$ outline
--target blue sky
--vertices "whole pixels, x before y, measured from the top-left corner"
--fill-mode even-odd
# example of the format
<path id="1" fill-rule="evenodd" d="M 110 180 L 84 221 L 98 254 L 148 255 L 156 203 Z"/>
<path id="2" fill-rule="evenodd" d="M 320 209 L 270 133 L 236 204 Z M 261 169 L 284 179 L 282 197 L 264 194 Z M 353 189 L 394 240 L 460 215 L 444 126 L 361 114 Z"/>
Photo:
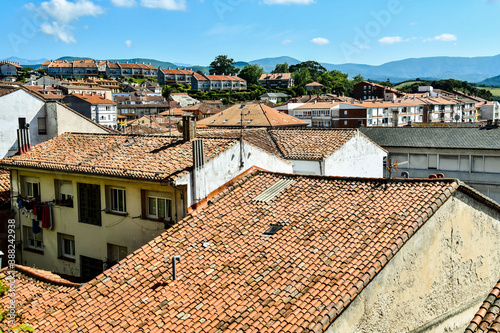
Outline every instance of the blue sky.
<path id="1" fill-rule="evenodd" d="M 290 56 L 302 61 L 313 60 L 337 64 L 353 62 L 374 65 L 407 58 L 433 56 L 490 56 L 500 54 L 499 29 L 500 0 L 360 0 L 356 1 L 320 0 L 51 0 L 33 1 L 3 1 L 2 6 L 3 18 L 0 25 L 3 32 L 0 38 L 0 59 L 12 56 L 29 59 L 54 59 L 64 56 L 84 56 L 99 59 L 140 57 L 196 65 L 208 65 L 218 54 L 225 54 L 237 61 L 248 61 L 267 57 Z"/>

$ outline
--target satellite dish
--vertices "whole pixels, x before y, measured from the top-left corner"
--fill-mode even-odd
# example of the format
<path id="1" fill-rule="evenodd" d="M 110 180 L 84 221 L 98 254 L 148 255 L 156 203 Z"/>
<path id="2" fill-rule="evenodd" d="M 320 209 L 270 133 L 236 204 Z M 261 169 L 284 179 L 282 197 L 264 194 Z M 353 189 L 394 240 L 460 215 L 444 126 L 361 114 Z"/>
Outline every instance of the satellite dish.
<path id="1" fill-rule="evenodd" d="M 183 133 L 183 121 L 181 121 L 183 120 L 179 121 L 177 125 L 177 129 L 179 133 Z"/>
<path id="2" fill-rule="evenodd" d="M 460 120 L 460 115 L 456 114 L 454 117 L 454 118 L 456 121 Z"/>

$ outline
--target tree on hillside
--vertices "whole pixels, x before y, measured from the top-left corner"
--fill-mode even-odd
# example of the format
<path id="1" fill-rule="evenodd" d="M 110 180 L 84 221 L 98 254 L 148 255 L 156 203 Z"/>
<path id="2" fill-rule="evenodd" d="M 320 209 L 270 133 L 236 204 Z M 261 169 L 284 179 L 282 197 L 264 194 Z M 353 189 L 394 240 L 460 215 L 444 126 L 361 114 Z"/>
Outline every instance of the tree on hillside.
<path id="1" fill-rule="evenodd" d="M 345 74 L 337 70 L 326 72 L 321 75 L 319 82 L 325 86 L 325 90 L 332 93 L 336 94 L 340 96 L 343 95 L 350 96 L 353 90 L 353 86 L 352 82 L 348 80 L 348 74 Z"/>
<path id="2" fill-rule="evenodd" d="M 239 74 L 239 76 L 247 81 L 247 85 L 250 84 L 258 84 L 258 81 L 260 77 L 264 72 L 262 67 L 261 67 L 257 64 L 253 64 L 251 65 L 247 65 L 243 68 Z"/>
<path id="3" fill-rule="evenodd" d="M 310 73 L 308 68 L 303 68 L 299 71 L 293 72 L 292 76 L 294 80 L 294 86 L 303 88 L 306 84 L 313 82 L 313 79 Z"/>
<path id="4" fill-rule="evenodd" d="M 352 80 L 352 84 L 354 85 L 361 82 L 365 80 L 365 79 L 361 74 L 357 74 L 359 75 L 354 76 Z"/>
<path id="5" fill-rule="evenodd" d="M 318 81 L 320 76 L 328 70 L 319 63 L 315 61 L 306 61 L 289 67 L 289 71 L 293 73 L 296 72 L 300 71 L 304 69 L 307 69 L 313 80 L 314 81 Z"/>
<path id="6" fill-rule="evenodd" d="M 235 75 L 239 72 L 238 68 L 234 67 L 235 62 L 232 58 L 228 58 L 227 55 L 218 55 L 210 64 L 210 74 L 215 75 L 223 75 L 221 74 L 230 75 Z"/>
<path id="7" fill-rule="evenodd" d="M 288 63 L 284 62 L 286 63 L 281 64 L 277 64 L 275 67 L 275 69 L 270 73 L 288 73 L 289 71 L 289 67 Z"/>

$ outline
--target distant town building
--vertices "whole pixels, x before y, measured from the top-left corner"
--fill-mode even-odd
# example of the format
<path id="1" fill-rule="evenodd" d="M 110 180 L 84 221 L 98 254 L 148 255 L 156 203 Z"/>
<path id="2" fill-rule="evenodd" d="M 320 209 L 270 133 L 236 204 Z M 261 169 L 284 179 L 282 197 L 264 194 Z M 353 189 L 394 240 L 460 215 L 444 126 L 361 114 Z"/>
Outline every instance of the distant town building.
<path id="1" fill-rule="evenodd" d="M 294 86 L 294 81 L 291 73 L 272 73 L 270 74 L 262 74 L 259 80 L 259 85 L 267 89 L 284 88 L 282 89 L 290 88 Z"/>

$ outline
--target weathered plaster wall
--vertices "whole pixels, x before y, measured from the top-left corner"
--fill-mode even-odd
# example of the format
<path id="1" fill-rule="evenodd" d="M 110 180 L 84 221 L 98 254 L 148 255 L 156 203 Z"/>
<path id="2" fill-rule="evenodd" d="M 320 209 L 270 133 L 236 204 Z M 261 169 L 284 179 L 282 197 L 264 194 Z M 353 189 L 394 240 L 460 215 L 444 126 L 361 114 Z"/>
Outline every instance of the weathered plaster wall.
<path id="1" fill-rule="evenodd" d="M 39 177 L 40 183 L 41 201 L 51 201 L 56 198 L 55 187 L 55 179 L 71 181 L 73 190 L 73 207 L 56 206 L 52 208 L 54 229 L 43 229 L 43 238 L 44 250 L 42 254 L 23 249 L 18 258 L 23 265 L 33 266 L 58 273 L 76 276 L 80 276 L 80 255 L 91 257 L 105 261 L 107 256 L 107 243 L 127 247 L 127 253 L 131 253 L 165 231 L 164 223 L 141 218 L 142 209 L 141 196 L 141 190 L 152 191 L 162 193 L 162 197 L 172 199 L 172 213 L 174 220 L 176 216 L 176 206 L 178 219 L 182 219 L 182 204 L 179 193 L 174 193 L 172 189 L 157 182 L 143 182 L 131 180 L 105 177 L 98 177 L 58 172 L 30 171 L 20 171 L 12 170 L 12 193 L 15 198 L 22 189 L 21 176 Z M 99 226 L 78 222 L 78 201 L 77 182 L 100 185 L 102 226 Z M 126 192 L 126 216 L 118 215 L 106 212 L 107 203 L 106 186 L 124 188 Z M 75 239 L 75 262 L 71 262 L 58 258 L 57 233 L 72 235 Z M 28 218 L 19 214 L 17 206 L 13 202 L 13 207 L 16 212 L 16 225 L 32 227 L 32 221 Z M 23 240 L 22 235 L 17 234 L 17 240 Z"/>
<path id="2" fill-rule="evenodd" d="M 482 205 L 460 192 L 456 192 L 453 196 L 445 202 L 435 215 L 430 218 L 390 261 L 386 266 L 327 330 L 328 333 L 339 332 L 463 332 L 481 303 L 486 297 L 500 277 L 500 248 L 497 243 L 500 238 L 500 214 Z"/>
<path id="3" fill-rule="evenodd" d="M 379 178 L 383 177 L 383 158 L 388 154 L 363 135 L 356 135 L 330 156 L 325 159 L 325 175 L 329 176 L 352 177 L 362 177 Z"/>

